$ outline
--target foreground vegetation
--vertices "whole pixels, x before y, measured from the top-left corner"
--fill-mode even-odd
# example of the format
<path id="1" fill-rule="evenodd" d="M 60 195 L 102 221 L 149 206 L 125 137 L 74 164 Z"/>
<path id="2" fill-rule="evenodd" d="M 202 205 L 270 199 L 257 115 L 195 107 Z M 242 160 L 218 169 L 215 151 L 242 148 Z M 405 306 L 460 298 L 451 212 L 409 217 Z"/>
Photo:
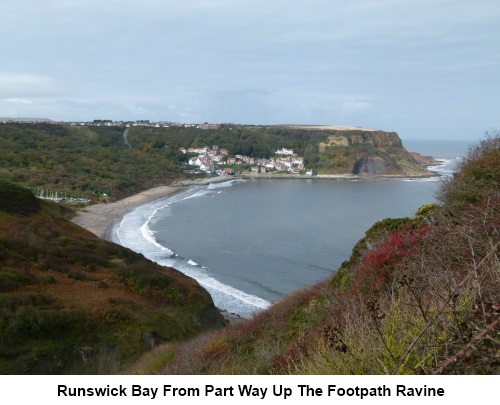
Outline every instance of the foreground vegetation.
<path id="1" fill-rule="evenodd" d="M 192 279 L 173 269 L 159 266 L 147 260 L 141 255 L 98 238 L 67 220 L 73 214 L 68 208 L 35 198 L 30 191 L 10 183 L 0 182 L 0 374 L 54 374 L 118 373 L 133 362 L 139 356 L 161 342 L 186 339 L 204 330 L 222 327 L 225 323 L 209 294 Z"/>
<path id="2" fill-rule="evenodd" d="M 500 137 L 496 133 L 471 151 L 454 176 L 442 184 L 439 195 L 441 205 L 422 206 L 413 218 L 387 219 L 375 224 L 355 247 L 351 256 L 331 279 L 295 293 L 249 320 L 221 331 L 208 333 L 181 344 L 169 343 L 159 346 L 142 358 L 129 372 L 136 373 L 196 374 L 492 374 L 500 372 L 500 263 L 499 259 L 500 179 Z"/>

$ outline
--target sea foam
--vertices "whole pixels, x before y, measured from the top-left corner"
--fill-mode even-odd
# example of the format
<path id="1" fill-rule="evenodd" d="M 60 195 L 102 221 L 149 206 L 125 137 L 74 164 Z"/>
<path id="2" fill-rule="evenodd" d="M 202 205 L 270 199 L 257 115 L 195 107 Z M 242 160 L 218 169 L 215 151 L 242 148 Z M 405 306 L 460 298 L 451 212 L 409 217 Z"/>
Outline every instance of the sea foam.
<path id="1" fill-rule="evenodd" d="M 171 204 L 189 199 L 207 197 L 215 192 L 209 190 L 211 185 L 195 187 L 185 192 L 165 199 L 157 200 L 152 203 L 141 206 L 124 216 L 121 222 L 114 228 L 113 237 L 114 241 L 137 252 L 142 254 L 147 258 L 161 265 L 172 267 L 197 280 L 211 295 L 216 306 L 227 311 L 238 314 L 244 317 L 248 317 L 255 313 L 268 307 L 271 303 L 264 299 L 237 289 L 221 282 L 214 278 L 208 268 L 200 265 L 191 259 L 179 256 L 169 248 L 158 243 L 149 225 L 161 216 L 169 215 L 169 208 Z M 232 186 L 234 182 L 218 183 L 212 189 Z"/>

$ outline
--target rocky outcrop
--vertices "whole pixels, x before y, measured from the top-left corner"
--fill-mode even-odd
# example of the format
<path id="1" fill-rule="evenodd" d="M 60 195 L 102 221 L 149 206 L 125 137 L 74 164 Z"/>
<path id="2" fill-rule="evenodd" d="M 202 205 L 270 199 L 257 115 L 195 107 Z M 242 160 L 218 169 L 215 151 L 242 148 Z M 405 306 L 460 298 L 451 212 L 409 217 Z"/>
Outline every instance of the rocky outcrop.
<path id="1" fill-rule="evenodd" d="M 341 135 L 334 134 L 329 137 L 330 141 L 328 145 L 330 148 L 343 147 L 343 156 L 355 156 L 355 159 L 350 160 L 351 173 L 355 175 L 364 176 L 406 176 L 417 177 L 434 175 L 424 168 L 433 162 L 432 158 L 428 157 L 421 157 L 417 160 L 412 154 L 405 149 L 401 140 L 396 132 L 372 131 L 343 131 Z M 342 144 L 337 140 L 342 137 Z"/>
<path id="2" fill-rule="evenodd" d="M 418 177 L 435 175 L 424 168 L 433 162 L 433 158 L 417 155 L 413 156 L 405 149 L 401 140 L 396 132 L 387 132 L 379 130 L 352 127 L 340 129 L 333 129 L 336 127 L 313 127 L 316 131 L 320 130 L 325 132 L 324 138 L 318 143 L 317 155 L 311 154 L 306 157 L 314 171 L 322 175 L 329 175 L 348 174 L 362 176 L 405 176 Z"/>
<path id="3" fill-rule="evenodd" d="M 416 152 L 410 152 L 413 157 L 417 163 L 418 164 L 425 167 L 438 164 L 440 163 L 433 157 L 431 156 L 425 156 L 420 154 Z"/>
<path id="4" fill-rule="evenodd" d="M 392 163 L 382 158 L 378 157 L 372 157 L 364 155 L 358 155 L 357 159 L 352 170 L 353 175 L 368 176 L 378 176 L 385 175 L 396 174 L 397 170 Z"/>

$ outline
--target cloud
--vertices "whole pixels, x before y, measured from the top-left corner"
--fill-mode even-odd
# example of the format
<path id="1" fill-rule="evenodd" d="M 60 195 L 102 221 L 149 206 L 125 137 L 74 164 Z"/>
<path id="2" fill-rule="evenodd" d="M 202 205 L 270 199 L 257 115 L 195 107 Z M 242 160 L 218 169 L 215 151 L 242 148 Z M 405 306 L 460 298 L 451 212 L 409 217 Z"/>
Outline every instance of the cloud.
<path id="1" fill-rule="evenodd" d="M 12 73 L 6 72 L 0 72 L 0 98 L 15 100 L 31 98 L 32 97 L 48 97 L 60 95 L 62 94 L 61 86 L 57 81 L 49 77 L 35 74 Z"/>
<path id="2" fill-rule="evenodd" d="M 341 112 L 347 114 L 356 114 L 367 113 L 371 112 L 372 108 L 372 104 L 369 102 L 363 101 L 359 101 L 349 100 L 342 103 Z"/>
<path id="3" fill-rule="evenodd" d="M 11 98 L 9 99 L 5 99 L 5 102 L 9 103 L 18 104 L 26 104 L 30 105 L 33 104 L 33 101 L 31 100 L 15 98 Z"/>
<path id="4" fill-rule="evenodd" d="M 500 105 L 500 60 L 498 56 L 500 4 L 497 0 L 482 0 L 478 3 L 462 0 L 309 0 L 92 0 L 18 0 L 0 2 L 0 39 L 2 43 L 2 63 L 0 75 L 0 99 L 4 99 L 2 108 L 15 107 L 25 115 L 41 114 L 56 119 L 92 119 L 102 115 L 124 119 L 134 118 L 196 121 L 260 123 L 286 122 L 358 125 L 381 128 L 387 123 L 410 128 L 420 126 L 424 116 L 437 129 L 444 122 L 457 122 L 457 126 L 475 120 L 488 128 L 497 124 Z"/>

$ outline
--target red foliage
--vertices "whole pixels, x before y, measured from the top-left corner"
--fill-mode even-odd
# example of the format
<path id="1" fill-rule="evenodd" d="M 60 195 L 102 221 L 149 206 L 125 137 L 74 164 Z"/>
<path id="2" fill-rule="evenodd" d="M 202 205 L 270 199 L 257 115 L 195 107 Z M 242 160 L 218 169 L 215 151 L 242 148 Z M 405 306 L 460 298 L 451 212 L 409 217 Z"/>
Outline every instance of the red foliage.
<path id="1" fill-rule="evenodd" d="M 306 347 L 304 342 L 299 342 L 288 347 L 288 348 L 284 353 L 273 356 L 272 361 L 272 365 L 273 369 L 277 372 L 288 372 L 290 368 L 299 357 L 306 351 Z"/>
<path id="2" fill-rule="evenodd" d="M 319 326 L 307 330 L 289 346 L 288 346 L 284 352 L 273 356 L 271 363 L 271 366 L 274 372 L 281 373 L 289 373 L 294 365 L 302 358 L 314 352 L 317 348 L 317 342 L 324 339 L 324 327 Z"/>
<path id="3" fill-rule="evenodd" d="M 363 257 L 360 264 L 355 271 L 354 287 L 363 294 L 368 295 L 373 295 L 382 290 L 388 283 L 391 280 L 395 264 L 400 262 L 406 257 L 414 256 L 419 250 L 419 246 L 430 228 L 430 226 L 424 226 L 417 229 L 406 229 L 392 233 L 383 241 L 371 248 Z"/>

